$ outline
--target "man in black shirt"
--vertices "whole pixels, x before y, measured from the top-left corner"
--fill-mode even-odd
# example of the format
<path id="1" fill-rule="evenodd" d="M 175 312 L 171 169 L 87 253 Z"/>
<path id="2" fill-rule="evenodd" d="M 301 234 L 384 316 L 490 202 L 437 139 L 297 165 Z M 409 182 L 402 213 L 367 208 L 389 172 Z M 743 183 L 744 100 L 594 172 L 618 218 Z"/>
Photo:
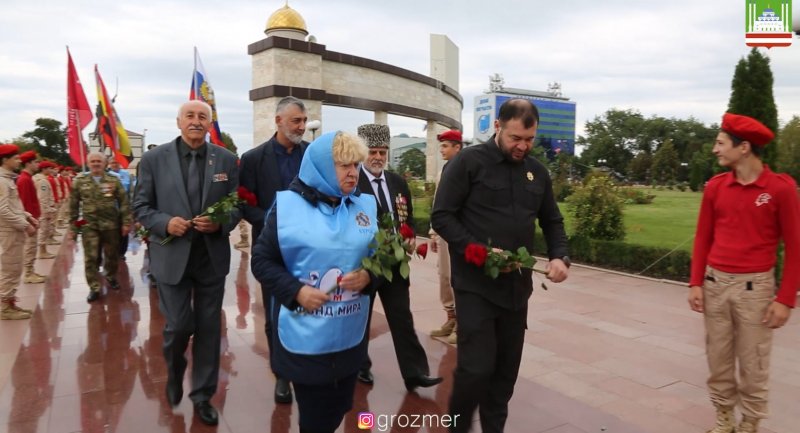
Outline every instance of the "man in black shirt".
<path id="1" fill-rule="evenodd" d="M 481 268 L 466 262 L 464 252 L 468 244 L 475 243 L 513 251 L 523 246 L 532 252 L 536 218 L 544 233 L 548 248 L 549 262 L 547 278 L 555 282 L 566 280 L 569 263 L 563 220 L 554 198 L 551 181 L 546 167 L 529 155 L 534 141 L 539 120 L 538 110 L 529 100 L 513 99 L 502 104 L 495 125 L 495 134 L 485 143 L 464 149 L 451 161 L 443 172 L 434 203 L 431 226 L 448 243 L 453 275 L 458 275 L 453 284 L 457 310 L 458 344 L 458 358 L 450 404 L 450 413 L 456 421 L 450 430 L 454 432 L 468 432 L 475 409 L 479 407 L 482 432 L 502 432 L 508 415 L 508 402 L 512 395 L 520 364 L 524 341 L 528 301 L 533 289 L 531 269 L 504 270 L 496 280 L 486 276 Z"/>
<path id="2" fill-rule="evenodd" d="M 256 195 L 257 206 L 245 205 L 243 217 L 252 225 L 252 246 L 256 244 L 264 225 L 265 213 L 273 204 L 277 192 L 285 190 L 297 175 L 308 142 L 303 140 L 307 119 L 307 110 L 302 100 L 290 96 L 281 99 L 277 104 L 275 118 L 276 132 L 268 141 L 244 153 L 241 159 L 241 186 Z M 276 375 L 274 397 L 275 403 L 290 404 L 293 398 L 289 381 Z M 265 319 L 265 332 L 271 357 L 273 341 L 271 317 L 269 310 L 271 303 L 267 296 L 262 299 L 266 310 Z"/>

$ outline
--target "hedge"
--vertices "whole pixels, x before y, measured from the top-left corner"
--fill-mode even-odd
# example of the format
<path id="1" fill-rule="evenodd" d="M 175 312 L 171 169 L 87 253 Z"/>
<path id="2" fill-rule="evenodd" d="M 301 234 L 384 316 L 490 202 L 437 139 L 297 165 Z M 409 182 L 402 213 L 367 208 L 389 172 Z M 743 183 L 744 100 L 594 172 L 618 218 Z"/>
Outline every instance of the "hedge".
<path id="1" fill-rule="evenodd" d="M 612 241 L 600 240 L 577 237 L 570 237 L 568 241 L 570 257 L 574 262 L 633 273 L 651 277 L 669 279 L 679 281 L 688 281 L 690 273 L 690 254 L 682 250 L 671 251 L 670 249 L 628 244 L 622 241 Z M 547 256 L 546 243 L 541 232 L 537 231 L 535 236 L 534 247 L 534 254 Z M 662 259 L 645 271 L 644 270 L 659 259 Z"/>

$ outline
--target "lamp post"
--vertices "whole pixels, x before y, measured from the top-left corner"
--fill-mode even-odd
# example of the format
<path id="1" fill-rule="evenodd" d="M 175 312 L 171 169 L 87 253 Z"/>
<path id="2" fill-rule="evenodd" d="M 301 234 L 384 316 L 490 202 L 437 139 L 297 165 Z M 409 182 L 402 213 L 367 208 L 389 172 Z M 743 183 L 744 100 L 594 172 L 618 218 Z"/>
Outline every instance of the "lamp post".
<path id="1" fill-rule="evenodd" d="M 321 126 L 321 121 L 319 120 L 313 120 L 306 123 L 306 128 L 312 131 L 312 141 L 316 138 L 316 134 L 317 130 L 319 130 Z"/>

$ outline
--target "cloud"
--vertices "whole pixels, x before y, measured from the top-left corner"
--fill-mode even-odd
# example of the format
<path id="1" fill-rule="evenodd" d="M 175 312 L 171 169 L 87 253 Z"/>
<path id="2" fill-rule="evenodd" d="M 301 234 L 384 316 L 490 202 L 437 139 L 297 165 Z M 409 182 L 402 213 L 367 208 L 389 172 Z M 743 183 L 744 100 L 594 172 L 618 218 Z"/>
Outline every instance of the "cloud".
<path id="1" fill-rule="evenodd" d="M 309 30 L 327 49 L 381 61 L 424 74 L 429 74 L 429 34 L 446 34 L 460 49 L 460 90 L 464 99 L 463 122 L 466 136 L 472 136 L 473 99 L 488 88 L 488 75 L 501 72 L 508 87 L 545 90 L 549 82 L 560 81 L 564 95 L 577 102 L 579 132 L 585 122 L 613 107 L 639 109 L 645 116 L 694 117 L 706 123 L 717 122 L 726 107 L 734 66 L 749 51 L 743 42 L 743 5 L 722 0 L 653 2 L 571 0 L 548 4 L 519 0 L 478 1 L 464 0 L 383 2 L 295 0 L 289 4 L 304 16 Z M 230 133 L 241 150 L 252 146 L 251 62 L 246 46 L 265 37 L 263 32 L 268 16 L 283 5 L 282 1 L 231 0 L 225 3 L 203 0 L 193 2 L 141 0 L 137 2 L 108 2 L 44 0 L 36 2 L 13 0 L 5 2 L 0 28 L 0 139 L 11 139 L 32 128 L 36 117 L 51 117 L 65 121 L 66 45 L 69 45 L 91 104 L 95 105 L 93 66 L 96 62 L 111 93 L 119 80 L 118 110 L 126 128 L 136 131 L 147 129 L 147 142 L 164 142 L 176 137 L 175 111 L 188 94 L 193 65 L 192 48 L 197 46 L 217 98 L 221 129 Z M 792 47 L 770 50 L 779 115 L 783 122 L 800 113 L 800 40 Z M 357 125 L 373 121 L 372 113 L 324 106 L 324 129 L 354 130 Z M 422 121 L 390 116 L 391 132 L 422 136 Z"/>

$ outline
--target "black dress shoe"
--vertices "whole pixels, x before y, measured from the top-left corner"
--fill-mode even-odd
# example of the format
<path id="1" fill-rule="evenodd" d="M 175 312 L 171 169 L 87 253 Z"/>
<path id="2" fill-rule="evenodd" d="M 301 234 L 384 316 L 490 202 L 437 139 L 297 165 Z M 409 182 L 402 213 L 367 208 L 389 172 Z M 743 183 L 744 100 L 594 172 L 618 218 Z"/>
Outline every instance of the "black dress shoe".
<path id="1" fill-rule="evenodd" d="M 373 385 L 374 383 L 374 377 L 370 370 L 368 369 L 364 369 L 359 371 L 357 377 L 358 381 L 368 385 Z"/>
<path id="2" fill-rule="evenodd" d="M 426 375 L 410 378 L 404 380 L 406 388 L 409 392 L 413 392 L 417 387 L 430 387 L 438 384 L 442 382 L 444 378 L 438 377 L 430 377 Z"/>
<path id="3" fill-rule="evenodd" d="M 94 302 L 94 301 L 98 300 L 100 296 L 100 293 L 101 292 L 92 290 L 92 291 L 88 294 L 86 299 L 88 303 Z"/>
<path id="4" fill-rule="evenodd" d="M 195 413 L 198 417 L 202 423 L 211 426 L 216 426 L 218 423 L 218 414 L 216 409 L 207 401 L 202 401 L 194 403 L 194 409 Z"/>
<path id="5" fill-rule="evenodd" d="M 183 395 L 182 383 L 172 385 L 168 379 L 166 387 L 166 394 L 168 403 L 173 407 L 175 407 L 179 405 L 182 399 Z"/>
<path id="6" fill-rule="evenodd" d="M 286 379 L 280 378 L 276 378 L 276 382 L 275 386 L 274 395 L 275 402 L 281 404 L 291 404 L 293 399 L 292 391 L 290 386 L 290 382 Z"/>

